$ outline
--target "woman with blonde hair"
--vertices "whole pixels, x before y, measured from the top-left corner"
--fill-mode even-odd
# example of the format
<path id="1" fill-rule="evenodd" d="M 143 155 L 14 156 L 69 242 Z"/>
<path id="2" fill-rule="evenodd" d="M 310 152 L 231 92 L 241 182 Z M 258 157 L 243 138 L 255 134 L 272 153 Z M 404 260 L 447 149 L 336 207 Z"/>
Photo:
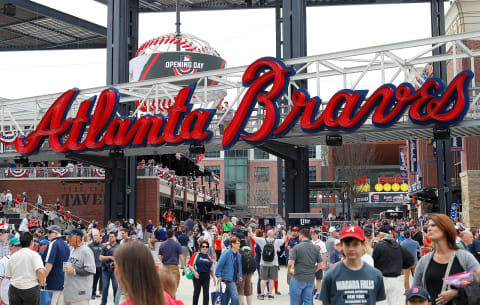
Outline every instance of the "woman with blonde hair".
<path id="1" fill-rule="evenodd" d="M 127 301 L 120 305 L 163 305 L 170 304 L 183 305 L 183 302 L 172 299 L 170 295 L 164 291 L 163 284 L 158 273 L 150 250 L 141 243 L 133 242 L 128 242 L 119 246 L 114 253 L 114 272 L 118 282 L 122 289 L 127 294 Z"/>

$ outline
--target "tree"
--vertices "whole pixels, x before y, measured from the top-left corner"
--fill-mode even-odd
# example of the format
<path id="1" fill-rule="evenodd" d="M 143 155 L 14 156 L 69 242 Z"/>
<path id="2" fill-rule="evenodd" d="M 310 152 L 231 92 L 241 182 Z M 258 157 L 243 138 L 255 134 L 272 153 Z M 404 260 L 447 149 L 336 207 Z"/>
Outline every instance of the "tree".
<path id="1" fill-rule="evenodd" d="M 361 191 L 357 188 L 357 179 L 363 176 L 368 176 L 368 172 L 370 167 L 377 156 L 376 150 L 374 145 L 361 143 L 363 144 L 344 144 L 341 146 L 330 146 L 330 165 L 335 171 L 334 173 L 336 181 L 346 181 L 345 187 L 341 190 L 342 194 L 346 193 L 348 198 L 345 198 L 350 206 L 350 210 L 349 221 L 353 218 L 351 215 L 355 215 L 355 200 Z"/>

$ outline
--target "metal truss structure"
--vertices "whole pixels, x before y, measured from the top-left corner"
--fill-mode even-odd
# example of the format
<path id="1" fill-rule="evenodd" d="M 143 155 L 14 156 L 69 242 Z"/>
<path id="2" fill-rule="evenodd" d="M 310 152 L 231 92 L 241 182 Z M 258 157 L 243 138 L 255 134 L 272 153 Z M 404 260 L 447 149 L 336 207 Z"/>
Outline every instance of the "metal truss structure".
<path id="1" fill-rule="evenodd" d="M 282 5 L 283 0 L 180 0 L 181 11 L 194 11 L 217 10 L 245 9 L 274 8 L 278 5 Z M 307 6 L 322 6 L 345 5 L 379 4 L 390 4 L 395 3 L 399 4 L 416 3 L 427 3 L 432 0 L 305 0 Z M 176 0 L 139 0 L 139 12 L 143 13 L 152 12 L 174 12 L 176 9 Z M 95 0 L 104 4 L 108 4 L 108 0 Z"/>
<path id="2" fill-rule="evenodd" d="M 476 73 L 474 63 L 480 55 L 480 50 L 468 49 L 466 41 L 480 40 L 480 31 L 461 34 L 417 40 L 286 60 L 285 63 L 295 67 L 297 74 L 291 77 L 291 86 L 281 106 L 281 121 L 288 113 L 291 106 L 290 95 L 293 88 L 300 88 L 299 83 L 307 83 L 311 96 L 319 96 L 325 104 L 338 89 L 368 89 L 373 90 L 385 83 L 399 84 L 407 81 L 420 86 L 428 74 L 421 72 L 434 63 L 445 62 L 452 68 L 452 75 L 457 74 L 457 63 L 470 61 L 469 69 Z M 224 112 L 216 114 L 210 127 L 215 135 L 205 146 L 207 151 L 221 150 L 221 140 L 220 127 L 225 119 L 235 111 L 247 89 L 242 85 L 241 78 L 247 66 L 198 73 L 193 75 L 171 77 L 116 85 L 121 95 L 120 103 L 137 102 L 137 107 L 135 112 L 137 116 L 149 114 L 166 114 L 169 107 L 158 107 L 155 101 L 173 99 L 181 88 L 175 82 L 188 80 L 198 83 L 192 101 L 194 108 L 215 109 L 219 101 L 210 97 L 227 95 L 226 99 L 230 102 L 229 108 Z M 388 129 L 375 128 L 369 120 L 355 132 L 322 131 L 314 134 L 305 134 L 297 125 L 286 135 L 273 141 L 299 146 L 325 144 L 325 134 L 342 134 L 344 143 L 374 142 L 426 138 L 432 138 L 432 126 L 413 125 L 406 115 Z M 60 93 L 15 100 L 3 101 L 0 106 L 0 126 L 2 131 L 16 130 L 25 135 L 35 128 L 41 118 Z M 470 91 L 471 102 L 470 108 L 464 120 L 451 128 L 451 136 L 465 136 L 480 135 L 480 89 L 473 80 Z M 166 146 L 151 148 L 129 148 L 124 150 L 125 155 L 133 155 L 153 153 L 167 153 L 188 151 L 188 146 Z M 98 94 L 108 87 L 100 87 L 81 90 L 68 115 L 70 118 L 76 114 L 80 102 Z M 263 123 L 263 108 L 257 105 L 248 122 L 247 131 L 253 132 Z M 445 46 L 448 54 L 432 55 L 434 50 Z M 246 143 L 240 141 L 232 149 L 249 147 Z M 12 146 L 4 148 L 2 155 L 6 157 L 12 150 Z M 49 150 L 45 144 L 39 154 L 48 154 Z M 217 82 L 212 86 L 207 86 L 213 81 Z M 56 154 L 52 158 L 58 159 L 60 155 Z M 100 151 L 91 154 L 102 154 Z"/>
<path id="3" fill-rule="evenodd" d="M 0 51 L 44 50 L 81 49 L 106 48 L 107 29 L 101 26 L 40 4 L 29 0 L 9 0 L 7 1 L 0 1 Z"/>

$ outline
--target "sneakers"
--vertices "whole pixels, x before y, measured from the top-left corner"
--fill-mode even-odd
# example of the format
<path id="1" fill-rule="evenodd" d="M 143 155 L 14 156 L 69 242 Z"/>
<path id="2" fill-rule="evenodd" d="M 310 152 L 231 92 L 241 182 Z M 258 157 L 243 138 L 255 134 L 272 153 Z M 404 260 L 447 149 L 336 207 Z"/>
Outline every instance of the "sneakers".
<path id="1" fill-rule="evenodd" d="M 95 300 L 96 298 L 95 294 L 94 296 L 93 294 L 91 297 L 91 300 Z"/>
<path id="2" fill-rule="evenodd" d="M 274 295 L 268 295 L 267 298 L 269 300 L 273 300 L 274 299 Z"/>
<path id="3" fill-rule="evenodd" d="M 274 295 L 280 295 L 282 294 L 278 291 L 274 293 L 276 294 Z"/>
<path id="4" fill-rule="evenodd" d="M 260 300 L 264 300 L 265 299 L 265 295 L 257 295 L 257 299 Z"/>

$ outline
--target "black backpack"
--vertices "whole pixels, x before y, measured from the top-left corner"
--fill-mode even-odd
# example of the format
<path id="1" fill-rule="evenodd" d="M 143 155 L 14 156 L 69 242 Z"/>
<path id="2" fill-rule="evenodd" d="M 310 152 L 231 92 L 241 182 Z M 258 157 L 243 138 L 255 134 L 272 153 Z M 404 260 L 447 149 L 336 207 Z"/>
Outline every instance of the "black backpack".
<path id="1" fill-rule="evenodd" d="M 243 274 L 250 274 L 255 272 L 256 270 L 256 262 L 254 257 L 252 253 L 249 249 L 245 249 L 240 251 L 242 262 L 242 270 Z"/>
<path id="2" fill-rule="evenodd" d="M 265 239 L 266 243 L 262 251 L 262 255 L 263 261 L 268 262 L 273 262 L 275 255 L 275 250 L 274 245 L 273 243 L 269 243 L 265 237 Z"/>

